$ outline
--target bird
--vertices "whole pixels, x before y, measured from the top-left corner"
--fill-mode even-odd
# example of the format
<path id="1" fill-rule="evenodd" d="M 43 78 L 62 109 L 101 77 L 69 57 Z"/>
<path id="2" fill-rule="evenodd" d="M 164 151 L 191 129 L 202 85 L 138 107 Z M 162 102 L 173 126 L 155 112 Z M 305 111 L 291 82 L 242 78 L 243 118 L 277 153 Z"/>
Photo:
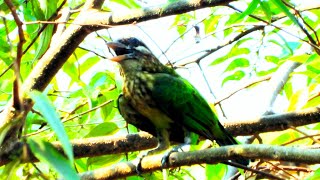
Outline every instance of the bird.
<path id="1" fill-rule="evenodd" d="M 220 146 L 239 144 L 233 137 L 221 124 L 217 116 L 213 111 L 208 103 L 195 87 L 187 80 L 182 77 L 172 68 L 164 65 L 159 60 L 146 45 L 144 42 L 134 37 L 126 37 L 107 43 L 107 46 L 114 51 L 115 56 L 109 59 L 120 64 L 120 73 L 123 79 L 123 85 L 122 94 L 118 99 L 118 105 L 119 111 L 126 122 L 135 126 L 140 130 L 148 132 L 157 137 L 159 142 L 156 148 L 148 152 L 148 154 L 153 154 L 169 148 L 172 141 L 184 144 L 190 144 L 190 134 L 195 134 L 215 142 Z M 249 160 L 242 158 L 233 161 L 239 163 L 245 166 L 249 165 Z M 163 158 L 162 164 L 164 164 L 168 156 Z"/>

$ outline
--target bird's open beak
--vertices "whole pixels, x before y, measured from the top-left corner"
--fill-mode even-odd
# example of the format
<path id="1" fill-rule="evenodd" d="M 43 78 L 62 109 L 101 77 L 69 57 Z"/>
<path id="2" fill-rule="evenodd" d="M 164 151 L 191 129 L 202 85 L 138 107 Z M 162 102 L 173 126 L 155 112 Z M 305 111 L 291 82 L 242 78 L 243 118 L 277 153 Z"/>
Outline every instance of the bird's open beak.
<path id="1" fill-rule="evenodd" d="M 113 50 L 115 51 L 116 49 L 121 48 L 126 48 L 126 46 L 121 43 L 115 42 L 109 42 L 108 44 L 107 42 L 107 46 Z M 120 62 L 128 57 L 126 56 L 128 55 L 120 55 L 116 56 L 112 58 L 110 58 L 110 60 L 116 62 Z"/>

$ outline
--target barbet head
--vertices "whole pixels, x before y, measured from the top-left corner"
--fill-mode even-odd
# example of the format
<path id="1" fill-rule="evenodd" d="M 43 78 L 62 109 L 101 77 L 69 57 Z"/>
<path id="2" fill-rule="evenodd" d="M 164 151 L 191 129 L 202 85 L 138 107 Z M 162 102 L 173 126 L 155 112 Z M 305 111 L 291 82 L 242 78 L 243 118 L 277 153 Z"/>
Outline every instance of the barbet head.
<path id="1" fill-rule="evenodd" d="M 161 70 L 163 66 L 160 62 L 153 54 L 147 46 L 141 41 L 136 38 L 132 37 L 128 37 L 130 38 L 123 38 L 113 42 L 108 43 L 107 46 L 110 48 L 115 52 L 116 56 L 110 59 L 113 61 L 119 63 L 124 71 L 148 71 L 153 72 Z"/>

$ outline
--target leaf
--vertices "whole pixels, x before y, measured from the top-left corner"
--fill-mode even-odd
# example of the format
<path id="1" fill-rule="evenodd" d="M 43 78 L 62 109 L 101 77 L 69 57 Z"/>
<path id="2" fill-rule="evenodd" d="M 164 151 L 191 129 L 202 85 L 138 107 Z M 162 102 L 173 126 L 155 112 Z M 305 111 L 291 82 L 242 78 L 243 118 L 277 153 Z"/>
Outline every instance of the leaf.
<path id="1" fill-rule="evenodd" d="M 33 4 L 35 9 L 34 12 L 38 20 L 48 20 L 56 10 L 57 8 L 57 2 L 59 1 L 39 0 L 32 0 L 32 4 Z M 38 59 L 46 52 L 49 47 L 53 33 L 54 29 L 54 25 L 47 25 L 43 32 L 41 34 L 39 39 L 39 43 L 37 47 L 33 61 Z"/>
<path id="2" fill-rule="evenodd" d="M 288 9 L 281 0 L 269 0 L 275 5 L 287 16 L 298 26 L 299 26 L 298 20 L 295 17 Z"/>
<path id="3" fill-rule="evenodd" d="M 92 56 L 94 57 L 87 58 L 80 66 L 80 70 L 81 74 L 85 73 L 85 72 L 95 65 L 98 61 L 99 63 L 100 58 L 96 57 L 98 56 Z"/>
<path id="4" fill-rule="evenodd" d="M 216 65 L 221 63 L 230 58 L 235 56 L 245 54 L 249 54 L 250 52 L 251 51 L 247 48 L 238 48 L 238 46 L 234 46 L 227 55 L 216 59 L 211 63 L 210 62 L 210 66 Z"/>
<path id="5" fill-rule="evenodd" d="M 260 1 L 260 6 L 264 13 L 266 17 L 268 22 L 270 23 L 272 18 L 272 14 L 271 9 L 269 5 L 269 2 L 267 1 Z"/>
<path id="6" fill-rule="evenodd" d="M 317 170 L 312 173 L 310 173 L 312 174 L 305 179 L 306 180 L 318 180 L 320 177 L 320 168 L 317 169 Z"/>
<path id="7" fill-rule="evenodd" d="M 298 133 L 295 131 L 293 131 L 289 130 L 291 131 L 280 132 L 276 134 L 281 134 L 279 135 L 274 135 L 271 137 L 277 137 L 271 141 L 270 144 L 274 145 L 278 145 L 283 144 L 300 137 Z"/>
<path id="8" fill-rule="evenodd" d="M 39 111 L 47 121 L 51 128 L 56 134 L 58 139 L 61 143 L 64 151 L 71 163 L 72 165 L 74 161 L 72 147 L 71 145 L 68 137 L 61 121 L 59 116 L 55 110 L 49 99 L 42 93 L 38 91 L 33 91 L 29 93 L 32 99 L 35 103 L 35 108 L 39 110 Z"/>
<path id="9" fill-rule="evenodd" d="M 210 16 L 210 18 L 205 20 L 204 22 L 205 28 L 205 34 L 207 34 L 214 31 L 216 28 L 218 24 L 220 19 L 221 19 L 221 15 L 218 15 L 214 16 Z"/>
<path id="10" fill-rule="evenodd" d="M 120 129 L 118 127 L 115 123 L 111 122 L 105 122 L 103 123 L 102 123 L 94 127 L 85 137 L 93 137 L 109 135 L 113 134 Z"/>
<path id="11" fill-rule="evenodd" d="M 280 60 L 279 57 L 275 56 L 265 56 L 265 60 L 268 62 L 275 63 L 273 64 L 278 64 L 279 60 Z"/>
<path id="12" fill-rule="evenodd" d="M 301 89 L 303 90 L 299 90 L 291 96 L 289 103 L 289 106 L 287 111 L 292 111 L 301 109 L 307 102 L 308 100 L 308 90 L 306 89 Z"/>
<path id="13" fill-rule="evenodd" d="M 20 158 L 17 158 L 13 160 L 4 166 L 4 169 L 3 167 L 0 175 L 0 179 L 7 179 L 5 180 L 13 179 L 17 179 L 20 177 L 16 176 L 18 168 L 21 162 Z"/>
<path id="14" fill-rule="evenodd" d="M 88 158 L 87 162 L 87 166 L 98 166 L 96 167 L 90 167 L 90 169 L 96 169 L 98 167 L 105 166 L 109 166 L 113 165 L 122 159 L 123 157 L 118 154 L 112 154 L 110 155 L 105 155 L 97 157 L 92 157 Z"/>
<path id="15" fill-rule="evenodd" d="M 246 10 L 241 13 L 241 15 L 233 22 L 236 22 L 253 13 L 253 12 L 257 7 L 260 1 L 261 0 L 252 0 L 250 4 L 248 6 Z"/>
<path id="16" fill-rule="evenodd" d="M 70 86 L 71 86 L 73 82 L 79 82 L 80 80 L 79 81 L 79 76 L 80 76 L 77 68 L 74 62 L 76 61 L 67 60 L 69 61 L 66 61 L 62 67 L 62 69 L 71 79 L 71 81 Z"/>
<path id="17" fill-rule="evenodd" d="M 245 75 L 245 73 L 244 72 L 239 70 L 240 71 L 233 72 L 235 73 L 231 75 L 226 77 L 226 79 L 225 77 L 222 83 L 222 86 L 227 82 L 231 80 L 241 80 Z"/>
<path id="18" fill-rule="evenodd" d="M 291 59 L 289 60 L 301 63 L 305 63 L 308 59 L 310 56 L 309 54 L 304 54 L 300 55 L 296 55 L 289 58 Z"/>
<path id="19" fill-rule="evenodd" d="M 237 68 L 249 67 L 250 63 L 249 60 L 248 60 L 244 58 L 238 58 L 234 60 L 228 65 L 228 66 L 224 72 L 232 71 L 236 69 Z"/>
<path id="20" fill-rule="evenodd" d="M 114 103 L 112 102 L 108 103 L 110 104 L 105 105 L 100 108 L 101 116 L 104 121 L 110 120 L 109 115 L 110 117 L 111 113 L 114 109 Z M 107 98 L 103 95 L 102 95 L 98 97 L 98 103 L 101 104 L 107 102 Z"/>
<path id="21" fill-rule="evenodd" d="M 288 100 L 289 99 L 290 99 L 293 93 L 293 92 L 292 88 L 293 90 L 292 83 L 290 80 L 286 83 L 285 82 L 284 88 L 285 94 Z"/>
<path id="22" fill-rule="evenodd" d="M 209 179 L 224 179 L 224 176 L 227 170 L 227 166 L 223 164 L 219 163 L 220 164 L 207 164 L 206 167 L 206 178 Z"/>
<path id="23" fill-rule="evenodd" d="M 52 25 L 48 25 L 45 29 L 41 34 L 40 37 L 40 41 L 36 51 L 35 54 L 33 61 L 37 60 L 37 59 L 41 58 L 42 55 L 46 52 L 49 47 L 51 40 L 54 28 L 54 26 Z"/>
<path id="24" fill-rule="evenodd" d="M 43 162 L 48 164 L 61 175 L 64 179 L 71 180 L 75 180 L 80 179 L 72 165 L 65 157 L 58 152 L 52 144 L 44 141 L 41 139 L 29 138 L 28 137 L 27 142 L 32 152 L 39 161 Z"/>
<path id="25" fill-rule="evenodd" d="M 130 9 L 133 8 L 141 8 L 141 6 L 137 3 L 135 2 L 137 1 L 131 0 L 110 0 L 110 2 L 114 2 L 118 4 L 120 4 Z"/>

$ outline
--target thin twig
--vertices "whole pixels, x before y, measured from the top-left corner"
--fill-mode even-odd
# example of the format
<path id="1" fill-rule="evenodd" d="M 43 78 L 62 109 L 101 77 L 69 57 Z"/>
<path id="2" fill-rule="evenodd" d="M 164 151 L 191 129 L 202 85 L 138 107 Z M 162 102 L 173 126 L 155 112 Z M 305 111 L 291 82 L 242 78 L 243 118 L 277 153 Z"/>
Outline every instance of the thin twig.
<path id="1" fill-rule="evenodd" d="M 97 110 L 97 109 L 102 107 L 114 101 L 112 100 L 108 100 L 110 101 L 107 101 L 97 106 L 96 106 L 93 108 L 84 112 L 78 114 L 72 117 L 61 121 L 63 123 L 64 123 L 71 120 L 82 116 L 93 111 Z M 31 133 L 25 135 L 25 137 L 27 137 L 41 133 L 50 129 L 51 128 L 47 128 L 45 129 L 39 130 L 35 132 Z"/>
<path id="2" fill-rule="evenodd" d="M 238 92 L 249 87 L 261 82 L 270 80 L 271 76 L 272 75 L 268 75 L 263 77 L 262 77 L 249 82 L 241 86 L 230 93 L 219 99 L 214 103 L 215 105 L 229 98 Z"/>
<path id="3" fill-rule="evenodd" d="M 24 25 L 23 24 L 18 15 L 16 12 L 16 9 L 13 3 L 9 0 L 5 0 L 5 2 L 10 10 L 13 17 L 16 23 L 18 28 L 18 32 L 19 40 L 17 47 L 17 54 L 15 59 L 13 63 L 14 72 L 15 74 L 15 78 L 13 90 L 13 105 L 15 108 L 20 110 L 23 111 L 24 107 L 23 108 L 23 103 L 21 102 L 20 91 L 21 78 L 20 71 L 20 67 L 21 61 L 23 54 L 23 45 L 25 41 L 24 33 L 22 25 Z"/>
<path id="4" fill-rule="evenodd" d="M 315 142 L 319 144 L 320 144 L 320 141 L 314 138 L 312 137 L 314 136 L 311 136 L 300 130 L 293 126 L 291 127 L 290 128 L 306 136 L 307 137 L 308 137 L 314 141 Z"/>

